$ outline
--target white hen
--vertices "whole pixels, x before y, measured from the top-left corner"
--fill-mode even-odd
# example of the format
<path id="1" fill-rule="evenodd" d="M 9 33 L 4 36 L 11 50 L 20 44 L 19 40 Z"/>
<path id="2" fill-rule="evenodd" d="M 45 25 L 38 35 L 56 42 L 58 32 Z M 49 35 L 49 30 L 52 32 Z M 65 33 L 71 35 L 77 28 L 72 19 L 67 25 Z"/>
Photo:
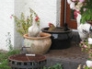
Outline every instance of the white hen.
<path id="1" fill-rule="evenodd" d="M 90 24 L 86 23 L 84 24 L 80 24 L 77 29 L 78 29 L 78 32 L 81 39 L 83 41 L 87 38 L 89 37 L 90 31 L 90 26 L 91 28 Z"/>
<path id="2" fill-rule="evenodd" d="M 90 33 L 92 28 L 91 29 L 92 26 L 88 23 L 87 22 L 83 24 L 80 23 L 81 17 L 81 16 L 79 12 L 76 12 L 76 16 L 77 14 L 76 18 L 77 24 L 77 28 L 79 35 L 81 39 L 81 40 L 85 40 L 87 37 L 88 39 L 88 37 Z"/>
<path id="3" fill-rule="evenodd" d="M 39 23 L 35 21 L 35 15 L 33 15 L 33 20 L 32 27 L 31 25 L 28 29 L 28 35 L 31 37 L 37 37 L 39 35 L 40 31 L 40 29 L 37 23 Z"/>

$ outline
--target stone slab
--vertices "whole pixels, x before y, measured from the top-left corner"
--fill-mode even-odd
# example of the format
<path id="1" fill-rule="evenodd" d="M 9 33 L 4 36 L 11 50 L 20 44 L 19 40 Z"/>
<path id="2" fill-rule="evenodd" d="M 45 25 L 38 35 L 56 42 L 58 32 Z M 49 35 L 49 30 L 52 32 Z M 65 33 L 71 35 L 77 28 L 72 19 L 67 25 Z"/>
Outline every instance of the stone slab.
<path id="1" fill-rule="evenodd" d="M 78 65 L 80 64 L 84 65 L 88 57 L 88 55 L 86 53 L 82 52 L 80 47 L 78 45 L 74 44 L 72 45 L 71 46 L 71 47 L 67 49 L 57 50 L 51 50 L 46 54 L 45 55 L 47 58 L 47 66 L 49 66 L 54 65 L 58 63 L 62 64 L 64 69 L 77 69 Z"/>

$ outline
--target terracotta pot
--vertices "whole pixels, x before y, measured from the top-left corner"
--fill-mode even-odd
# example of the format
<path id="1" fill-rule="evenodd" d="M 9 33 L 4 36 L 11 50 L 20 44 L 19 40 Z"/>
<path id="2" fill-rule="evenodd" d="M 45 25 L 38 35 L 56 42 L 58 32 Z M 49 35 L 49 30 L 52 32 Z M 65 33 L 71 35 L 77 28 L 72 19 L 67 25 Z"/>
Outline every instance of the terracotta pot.
<path id="1" fill-rule="evenodd" d="M 25 34 L 24 37 L 25 38 L 24 41 L 24 45 L 25 47 L 29 47 L 30 48 L 26 48 L 27 52 L 38 54 L 44 54 L 48 52 L 46 51 L 48 51 L 50 47 L 52 42 L 50 36 L 51 38 L 51 34 L 47 33 L 45 33 L 41 32 L 40 35 L 40 37 L 29 37 L 28 34 Z"/>

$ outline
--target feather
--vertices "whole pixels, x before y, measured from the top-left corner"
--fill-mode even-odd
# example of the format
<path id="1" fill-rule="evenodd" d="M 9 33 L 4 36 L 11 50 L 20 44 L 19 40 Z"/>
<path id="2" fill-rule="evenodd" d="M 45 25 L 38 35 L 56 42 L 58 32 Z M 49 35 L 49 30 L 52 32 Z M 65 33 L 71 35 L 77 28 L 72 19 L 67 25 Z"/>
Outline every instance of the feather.
<path id="1" fill-rule="evenodd" d="M 83 41 L 87 38 L 89 37 L 90 29 L 90 27 L 91 25 L 87 23 L 83 24 L 80 24 L 77 29 L 78 29 L 78 32 L 80 36 L 81 40 L 83 40 Z"/>

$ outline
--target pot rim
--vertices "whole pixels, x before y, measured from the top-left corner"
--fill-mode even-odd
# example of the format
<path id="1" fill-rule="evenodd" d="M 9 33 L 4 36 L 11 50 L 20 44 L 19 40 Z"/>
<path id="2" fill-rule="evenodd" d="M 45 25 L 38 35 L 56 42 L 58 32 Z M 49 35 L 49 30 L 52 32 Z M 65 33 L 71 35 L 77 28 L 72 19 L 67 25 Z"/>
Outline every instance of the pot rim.
<path id="1" fill-rule="evenodd" d="M 34 60 L 36 61 L 32 60 L 31 61 L 29 60 L 25 60 L 19 59 L 14 59 L 17 57 L 21 57 L 19 56 L 24 55 L 25 59 L 26 59 L 27 55 L 26 57 L 25 54 L 16 54 L 18 55 L 13 55 L 9 57 L 8 56 L 8 60 L 10 60 L 18 62 L 39 62 L 47 59 L 46 58 L 46 57 L 42 55 L 38 54 L 35 54 L 36 56 L 35 57 L 38 55 L 43 59 L 38 60 Z M 30 57 L 30 56 L 29 55 L 29 57 Z M 32 58 L 33 58 L 33 57 L 32 56 Z"/>
<path id="2" fill-rule="evenodd" d="M 73 32 L 72 31 L 69 27 L 69 30 L 65 31 L 48 31 L 48 28 L 50 27 L 46 27 L 41 29 L 43 33 L 44 32 L 54 34 L 65 34 Z M 63 29 L 63 27 L 55 27 L 58 29 Z"/>
<path id="3" fill-rule="evenodd" d="M 51 37 L 51 34 L 42 32 L 40 33 L 40 37 L 29 37 L 28 34 L 24 34 L 23 37 L 27 39 L 35 40 L 39 40 Z"/>

